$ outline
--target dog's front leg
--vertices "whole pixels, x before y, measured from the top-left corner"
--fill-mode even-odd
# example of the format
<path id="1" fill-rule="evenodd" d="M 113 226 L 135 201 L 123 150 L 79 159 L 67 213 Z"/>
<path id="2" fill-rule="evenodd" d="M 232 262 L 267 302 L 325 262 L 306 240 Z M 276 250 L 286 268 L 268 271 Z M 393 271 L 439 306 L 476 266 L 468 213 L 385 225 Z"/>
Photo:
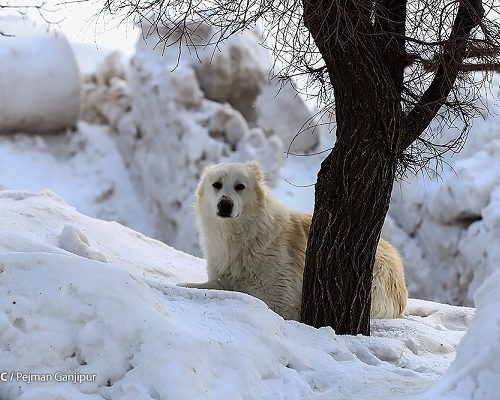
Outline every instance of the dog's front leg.
<path id="1" fill-rule="evenodd" d="M 220 283 L 219 281 L 206 281 L 208 282 L 198 283 L 181 283 L 177 284 L 177 286 L 189 288 L 208 289 L 210 289 L 223 290 L 224 288 Z"/>

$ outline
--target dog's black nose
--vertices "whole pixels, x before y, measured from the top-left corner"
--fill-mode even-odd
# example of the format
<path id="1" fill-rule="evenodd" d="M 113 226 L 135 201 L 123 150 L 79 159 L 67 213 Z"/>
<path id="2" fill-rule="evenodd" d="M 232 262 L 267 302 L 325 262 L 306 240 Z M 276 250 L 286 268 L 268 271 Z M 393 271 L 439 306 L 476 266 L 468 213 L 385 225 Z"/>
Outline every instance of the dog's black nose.
<path id="1" fill-rule="evenodd" d="M 223 197 L 218 203 L 217 206 L 218 210 L 218 214 L 217 215 L 221 217 L 231 217 L 231 215 L 233 207 L 233 203 L 231 199 Z"/>

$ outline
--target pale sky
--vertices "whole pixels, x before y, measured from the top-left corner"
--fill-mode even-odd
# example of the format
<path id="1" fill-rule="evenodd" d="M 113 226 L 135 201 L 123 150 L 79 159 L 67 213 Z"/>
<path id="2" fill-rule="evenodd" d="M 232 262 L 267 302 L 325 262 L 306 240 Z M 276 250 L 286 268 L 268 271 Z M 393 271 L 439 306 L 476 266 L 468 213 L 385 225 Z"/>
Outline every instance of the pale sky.
<path id="1" fill-rule="evenodd" d="M 104 1 L 99 1 L 93 0 L 76 2 L 60 0 L 43 1 L 20 1 L 16 0 L 6 2 L 11 6 L 37 5 L 45 3 L 43 14 L 44 18 L 55 24 L 56 27 L 63 31 L 70 40 L 76 42 L 82 42 L 91 44 L 98 48 L 107 48 L 120 49 L 129 54 L 133 52 L 138 33 L 138 30 L 133 28 L 132 21 L 125 23 L 118 23 L 121 21 L 115 21 L 108 17 L 95 17 Z M 31 9 L 27 9 L 30 19 L 37 21 L 43 21 L 37 10 Z M 8 14 L 16 14 L 17 10 L 11 9 Z M 4 9 L 2 15 L 7 14 Z"/>

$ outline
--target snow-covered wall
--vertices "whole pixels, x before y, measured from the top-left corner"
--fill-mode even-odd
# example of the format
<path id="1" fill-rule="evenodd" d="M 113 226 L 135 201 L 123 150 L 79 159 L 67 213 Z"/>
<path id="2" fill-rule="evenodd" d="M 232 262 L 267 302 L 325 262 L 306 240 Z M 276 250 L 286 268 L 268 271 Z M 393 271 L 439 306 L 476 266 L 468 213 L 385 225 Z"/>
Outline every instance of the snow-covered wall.
<path id="1" fill-rule="evenodd" d="M 77 64 L 70 45 L 63 33 L 42 25 L 38 25 L 20 17 L 9 16 L 0 18 L 0 92 L 0 133 L 18 132 L 39 133 L 52 133 L 74 126 L 77 121 L 80 103 L 80 78 Z"/>

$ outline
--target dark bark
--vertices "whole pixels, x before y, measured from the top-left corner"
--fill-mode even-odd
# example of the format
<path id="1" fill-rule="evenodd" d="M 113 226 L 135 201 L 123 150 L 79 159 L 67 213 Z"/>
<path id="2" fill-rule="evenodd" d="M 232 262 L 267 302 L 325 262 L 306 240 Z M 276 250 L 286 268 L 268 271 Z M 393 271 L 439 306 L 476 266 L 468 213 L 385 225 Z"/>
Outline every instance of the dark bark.
<path id="1" fill-rule="evenodd" d="M 401 94 L 403 87 L 404 68 L 406 61 L 405 38 L 405 28 L 407 0 L 383 0 L 376 3 L 375 8 L 375 32 L 379 34 L 380 38 L 379 46 L 381 47 L 384 61 L 399 94 Z"/>
<path id="2" fill-rule="evenodd" d="M 352 84 L 352 75 L 338 79 L 344 83 L 344 92 L 354 91 L 354 102 L 347 99 L 346 104 L 337 101 L 338 116 L 344 115 L 338 123 L 337 131 L 339 138 L 332 152 L 322 164 L 316 185 L 315 208 L 306 255 L 301 320 L 306 323 L 317 327 L 331 325 L 338 334 L 370 334 L 369 323 L 372 273 L 375 254 L 383 223 L 388 209 L 398 158 L 398 139 L 400 114 L 399 103 L 393 102 L 391 109 L 381 110 L 380 94 L 370 97 L 362 93 L 367 87 L 360 82 Z M 364 99 L 360 104 L 352 104 Z"/>
<path id="3" fill-rule="evenodd" d="M 301 320 L 310 325 L 318 327 L 331 325 L 338 334 L 370 334 L 369 318 L 370 310 L 372 272 L 376 248 L 389 203 L 394 178 L 396 162 L 390 159 L 383 148 L 384 143 L 368 143 L 364 145 L 351 136 L 352 141 L 346 140 L 338 143 L 334 150 L 323 163 L 318 176 L 314 215 L 306 255 Z M 374 128 L 359 126 L 359 129 L 371 130 Z"/>
<path id="4" fill-rule="evenodd" d="M 353 35 L 348 32 L 334 37 L 324 21 L 326 10 L 319 14 L 316 9 L 311 18 L 306 19 L 306 25 L 313 35 L 326 63 L 334 89 L 337 121 L 337 141 L 333 151 L 322 164 L 316 185 L 315 209 L 307 248 L 303 290 L 301 321 L 317 327 L 331 325 L 338 334 L 369 334 L 370 296 L 374 258 L 383 223 L 388 207 L 400 151 L 400 123 L 402 119 L 399 89 L 400 72 L 388 68 L 381 49 L 370 35 Z M 370 28 L 369 15 L 357 14 L 356 26 L 368 33 Z M 333 21 L 345 17 L 346 10 L 332 5 L 329 9 Z"/>

